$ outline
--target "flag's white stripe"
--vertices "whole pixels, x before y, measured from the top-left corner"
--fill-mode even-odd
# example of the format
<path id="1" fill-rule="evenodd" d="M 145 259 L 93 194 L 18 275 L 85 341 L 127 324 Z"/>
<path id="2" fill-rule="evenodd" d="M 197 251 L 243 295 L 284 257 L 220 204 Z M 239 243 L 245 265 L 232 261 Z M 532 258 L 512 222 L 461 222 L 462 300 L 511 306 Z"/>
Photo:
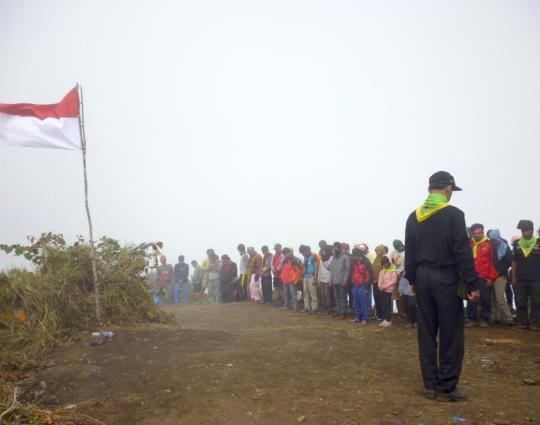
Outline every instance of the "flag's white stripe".
<path id="1" fill-rule="evenodd" d="M 81 142 L 78 118 L 47 118 L 43 120 L 33 117 L 24 117 L 10 114 L 0 113 L 0 145 L 11 145 L 16 146 L 76 150 L 81 148 Z"/>

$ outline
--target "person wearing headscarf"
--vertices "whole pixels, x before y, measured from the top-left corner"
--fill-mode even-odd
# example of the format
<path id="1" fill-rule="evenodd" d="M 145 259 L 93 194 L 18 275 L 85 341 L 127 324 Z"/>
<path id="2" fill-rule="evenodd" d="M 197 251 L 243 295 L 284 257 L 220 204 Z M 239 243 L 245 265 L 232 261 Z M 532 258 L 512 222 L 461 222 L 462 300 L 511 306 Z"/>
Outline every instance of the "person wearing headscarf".
<path id="1" fill-rule="evenodd" d="M 540 248 L 538 239 L 534 235 L 534 226 L 532 221 L 528 220 L 521 220 L 518 224 L 518 228 L 522 233 L 521 238 L 515 243 L 513 251 L 512 274 L 512 281 L 515 292 L 518 325 L 522 328 L 538 331 L 539 327 L 540 301 Z M 530 312 L 528 315 L 528 302 L 530 299 Z"/>
<path id="2" fill-rule="evenodd" d="M 251 300 L 256 302 L 260 302 L 261 298 L 260 289 L 260 279 L 262 268 L 262 256 L 255 251 L 254 247 L 248 247 L 247 250 L 249 257 L 248 268 L 247 272 L 248 282 L 250 282 L 250 296 Z"/>
<path id="3" fill-rule="evenodd" d="M 378 325 L 384 328 L 391 326 L 392 314 L 392 294 L 394 291 L 398 282 L 398 275 L 396 267 L 392 262 L 391 258 L 387 254 L 381 259 L 382 269 L 380 273 L 379 272 L 378 287 L 381 294 L 381 301 L 383 313 L 383 321 Z"/>
<path id="4" fill-rule="evenodd" d="M 494 229 L 487 232 L 487 236 L 494 251 L 493 262 L 497 271 L 497 277 L 493 287 L 491 321 L 495 323 L 500 322 L 509 325 L 514 324 L 511 312 L 507 302 L 506 293 L 506 289 L 508 282 L 508 272 L 511 266 L 512 256 L 510 247 L 506 240 L 502 238 L 498 229 Z"/>
<path id="5" fill-rule="evenodd" d="M 392 244 L 394 249 L 390 256 L 393 262 L 396 267 L 398 275 L 398 284 L 395 289 L 392 295 L 392 299 L 395 301 L 397 310 L 398 316 L 403 317 L 405 316 L 405 311 L 401 297 L 401 293 L 399 291 L 399 283 L 403 277 L 404 273 L 405 263 L 405 246 L 402 241 L 395 239 Z"/>
<path id="6" fill-rule="evenodd" d="M 373 267 L 374 278 L 373 293 L 373 297 L 375 304 L 375 319 L 381 322 L 383 314 L 383 310 L 381 300 L 381 293 L 378 287 L 378 281 L 379 275 L 382 269 L 382 260 L 383 256 L 387 254 L 389 250 L 386 246 L 382 245 L 378 245 L 375 249 L 376 256 L 372 263 Z"/>

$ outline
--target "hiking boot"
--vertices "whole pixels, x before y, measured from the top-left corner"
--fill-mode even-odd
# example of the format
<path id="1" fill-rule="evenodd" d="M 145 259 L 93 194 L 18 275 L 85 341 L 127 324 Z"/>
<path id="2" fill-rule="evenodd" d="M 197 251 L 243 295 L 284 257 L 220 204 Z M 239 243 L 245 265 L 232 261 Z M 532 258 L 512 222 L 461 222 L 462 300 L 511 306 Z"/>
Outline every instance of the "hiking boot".
<path id="1" fill-rule="evenodd" d="M 467 321 L 465 325 L 466 328 L 470 328 L 475 327 L 475 322 L 473 321 Z"/>
<path id="2" fill-rule="evenodd" d="M 481 321 L 480 323 L 480 327 L 483 328 L 488 328 L 489 326 L 488 322 L 484 321 Z"/>
<path id="3" fill-rule="evenodd" d="M 436 392 L 436 400 L 442 402 L 461 402 L 466 401 L 468 400 L 468 396 L 460 391 L 460 390 L 456 388 L 451 392 Z"/>

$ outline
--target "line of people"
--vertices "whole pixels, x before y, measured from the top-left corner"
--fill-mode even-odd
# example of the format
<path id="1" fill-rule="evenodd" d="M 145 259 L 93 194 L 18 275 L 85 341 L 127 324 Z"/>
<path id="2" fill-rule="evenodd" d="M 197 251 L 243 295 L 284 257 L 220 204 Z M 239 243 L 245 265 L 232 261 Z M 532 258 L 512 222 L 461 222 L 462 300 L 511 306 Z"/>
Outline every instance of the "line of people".
<path id="1" fill-rule="evenodd" d="M 394 311 L 407 319 L 407 327 L 416 327 L 416 296 L 404 273 L 405 265 L 405 246 L 401 240 L 394 240 L 392 253 L 385 245 L 376 246 L 374 254 L 365 243 L 355 244 L 352 251 L 347 243 L 337 242 L 330 245 L 322 239 L 318 252 L 313 252 L 309 246 L 301 245 L 297 257 L 293 248 L 275 244 L 272 255 L 267 245 L 262 246 L 260 255 L 254 248 L 239 244 L 237 248 L 239 256 L 238 266 L 228 255 L 218 256 L 213 249 L 207 250 L 207 257 L 200 264 L 194 260 L 190 263 L 193 269 L 190 289 L 189 266 L 180 255 L 175 266 L 168 264 L 165 256 L 161 256 L 153 293 L 156 304 L 189 302 L 190 292 L 195 297 L 194 301 L 211 303 L 249 300 L 268 305 L 279 305 L 283 308 L 306 313 L 330 314 L 343 320 L 350 314 L 355 316 L 352 321 L 365 325 L 371 319 L 379 321 L 382 328 L 391 326 Z M 531 220 L 521 220 L 518 227 L 522 232 L 521 238 L 513 237 L 511 245 L 502 237 L 497 229 L 484 232 L 484 226 L 478 223 L 471 226 L 469 232 L 475 265 L 479 279 L 480 301 L 466 303 L 466 327 L 489 327 L 488 323 L 514 324 L 513 309 L 514 301 L 517 308 L 517 322 L 520 327 L 537 330 L 540 310 L 540 256 L 539 239 L 535 237 Z"/>

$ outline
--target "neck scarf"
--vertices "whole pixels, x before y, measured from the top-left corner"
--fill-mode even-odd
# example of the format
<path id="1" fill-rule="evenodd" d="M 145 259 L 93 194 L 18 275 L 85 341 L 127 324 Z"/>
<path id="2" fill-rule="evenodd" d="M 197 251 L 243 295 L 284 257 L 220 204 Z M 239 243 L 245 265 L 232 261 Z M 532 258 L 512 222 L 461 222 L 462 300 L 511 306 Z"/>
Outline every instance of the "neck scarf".
<path id="1" fill-rule="evenodd" d="M 431 193 L 426 200 L 416 211 L 416 216 L 418 221 L 422 222 L 426 220 L 439 211 L 448 206 L 448 199 L 444 195 L 436 193 Z"/>
<path id="2" fill-rule="evenodd" d="M 395 265 L 393 264 L 391 264 L 383 269 L 385 270 L 383 271 L 388 272 L 396 272 L 397 270 Z"/>
<path id="3" fill-rule="evenodd" d="M 474 244 L 472 249 L 473 251 L 473 258 L 476 258 L 477 256 L 477 249 L 480 244 L 489 240 L 487 236 L 484 236 L 481 240 L 477 241 L 473 239 L 472 238 L 473 244 Z"/>
<path id="4" fill-rule="evenodd" d="M 537 238 L 533 236 L 529 239 L 527 239 L 521 238 L 518 242 L 518 244 L 522 251 L 526 259 L 528 257 L 536 245 L 537 241 Z"/>

